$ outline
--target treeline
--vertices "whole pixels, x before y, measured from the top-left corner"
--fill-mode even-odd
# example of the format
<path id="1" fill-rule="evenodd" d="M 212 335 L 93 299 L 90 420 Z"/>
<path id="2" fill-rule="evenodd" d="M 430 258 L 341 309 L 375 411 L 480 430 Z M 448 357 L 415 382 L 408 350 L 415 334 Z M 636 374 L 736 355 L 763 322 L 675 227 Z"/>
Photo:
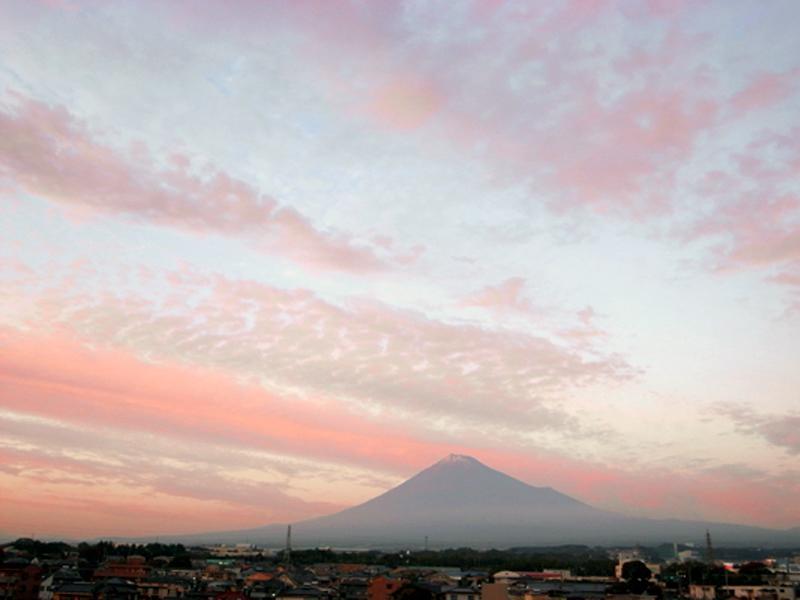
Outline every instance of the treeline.
<path id="1" fill-rule="evenodd" d="M 92 559 L 102 559 L 112 556 L 124 557 L 133 556 L 141 556 L 150 561 L 157 557 L 171 558 L 189 554 L 187 548 L 182 544 L 149 543 L 145 544 L 116 544 L 110 541 L 102 541 L 92 544 L 81 542 L 77 548 L 81 558 Z"/>
<path id="2" fill-rule="evenodd" d="M 479 570 L 491 573 L 502 570 L 533 571 L 553 569 L 569 570 L 575 575 L 594 576 L 613 576 L 615 561 L 608 556 L 605 550 L 598 548 L 574 547 L 561 549 L 548 549 L 478 550 L 470 548 L 458 548 L 433 551 L 367 552 L 337 552 L 325 549 L 317 549 L 293 551 L 291 557 L 292 563 L 306 565 L 323 562 L 336 563 L 354 563 L 384 565 L 391 567 L 414 566 L 431 566 L 456 567 L 468 570 Z"/>
<path id="3" fill-rule="evenodd" d="M 45 542 L 28 538 L 21 538 L 4 546 L 11 546 L 27 554 L 31 558 L 64 558 L 71 552 L 76 551 L 76 548 L 65 542 Z"/>
<path id="4" fill-rule="evenodd" d="M 769 559 L 778 556 L 791 556 L 800 554 L 800 547 L 777 548 L 767 547 L 715 547 L 713 551 L 714 559 L 729 562 L 740 563 L 748 561 Z M 655 547 L 640 547 L 642 554 L 650 559 L 668 560 L 675 557 L 675 547 L 671 544 L 663 544 Z M 704 556 L 707 552 L 706 548 L 680 544 L 676 547 L 678 551 L 693 550 Z"/>
<path id="5" fill-rule="evenodd" d="M 673 563 L 662 569 L 660 578 L 672 587 L 685 587 L 691 584 L 716 585 L 760 585 L 766 576 L 770 575 L 770 571 L 764 564 L 757 562 L 748 562 L 738 566 L 737 572 L 727 571 L 724 567 L 714 564 L 708 564 L 704 562 L 692 561 L 681 563 Z"/>
<path id="6" fill-rule="evenodd" d="M 183 544 L 167 544 L 159 543 L 137 544 L 116 544 L 110 541 L 99 541 L 94 543 L 82 542 L 76 545 L 72 545 L 65 542 L 47 542 L 26 538 L 21 538 L 5 546 L 12 546 L 29 559 L 65 559 L 77 553 L 79 559 L 93 565 L 99 564 L 110 556 L 125 557 L 136 555 L 142 556 L 149 562 L 158 557 L 162 557 L 170 561 L 187 557 L 202 557 L 203 551 L 187 549 Z"/>

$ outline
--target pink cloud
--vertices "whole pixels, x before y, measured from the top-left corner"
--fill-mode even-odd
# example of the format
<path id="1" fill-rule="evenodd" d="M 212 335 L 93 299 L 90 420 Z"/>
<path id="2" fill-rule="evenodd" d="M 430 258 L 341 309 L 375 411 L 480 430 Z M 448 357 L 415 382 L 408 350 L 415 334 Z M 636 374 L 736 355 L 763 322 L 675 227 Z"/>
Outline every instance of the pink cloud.
<path id="1" fill-rule="evenodd" d="M 332 306 L 308 292 L 279 290 L 258 283 L 171 273 L 170 315 L 156 311 L 151 298 L 71 295 L 72 284 L 43 299 L 48 315 L 73 330 L 42 334 L 43 322 L 31 322 L 30 339 L 11 333 L 0 351 L 2 405 L 98 430 L 126 425 L 153 436 L 336 460 L 407 475 L 453 450 L 474 454 L 533 483 L 549 484 L 604 506 L 777 524 L 796 524 L 800 515 L 782 499 L 799 493 L 795 480 L 729 472 L 653 473 L 634 465 L 618 468 L 563 457 L 528 446 L 507 448 L 486 433 L 479 447 L 467 433 L 446 435 L 424 427 L 441 415 L 458 415 L 459 424 L 503 434 L 513 426 L 575 436 L 587 433 L 561 407 L 571 385 L 625 381 L 635 372 L 625 360 L 607 354 L 588 362 L 579 353 L 584 341 L 601 337 L 592 308 L 582 311 L 566 345 L 552 344 L 542 337 L 456 326 L 381 305 Z M 585 52 L 554 34 L 551 45 L 536 42 L 543 30 L 535 26 L 524 45 L 505 47 L 497 32 L 478 30 L 484 42 L 467 49 L 457 45 L 424 63 L 421 51 L 397 58 L 386 22 L 389 3 L 374 10 L 346 3 L 335 8 L 325 2 L 293 9 L 339 47 L 365 58 L 366 81 L 340 82 L 343 96 L 354 94 L 349 113 L 394 134 L 441 134 L 462 152 L 479 155 L 501 180 L 506 175 L 518 183 L 534 175 L 544 200 L 560 211 L 584 210 L 639 218 L 671 210 L 676 175 L 691 157 L 698 139 L 719 125 L 728 105 L 714 98 L 703 75 L 688 68 L 693 49 L 666 37 L 655 49 L 616 63 L 611 95 L 598 86 L 600 63 L 610 57 L 601 47 Z M 345 235 L 319 230 L 303 215 L 222 172 L 200 177 L 189 158 L 177 155 L 163 168 L 146 156 L 114 150 L 66 112 L 22 99 L 0 115 L 0 186 L 19 188 L 85 214 L 107 213 L 183 230 L 244 237 L 260 247 L 312 267 L 368 272 L 416 260 L 422 249 L 402 254 L 384 237 L 364 247 Z M 125 498 L 158 490 L 131 527 L 157 531 L 187 512 L 234 527 L 260 523 L 266 517 L 247 502 L 249 493 L 268 493 L 271 487 L 232 487 L 214 495 L 162 471 L 115 482 L 112 471 L 87 461 L 7 453 L 15 477 L 54 488 L 28 487 L 2 499 L 26 524 L 89 523 L 93 507 L 79 499 L 87 492 L 81 478 L 96 478 L 120 493 L 98 507 L 105 520 L 96 529 L 119 527 L 124 514 L 139 514 Z M 711 217 L 698 225 L 696 237 L 720 242 L 716 254 L 724 268 L 773 268 L 773 282 L 797 285 L 797 198 L 782 188 L 797 173 L 798 157 L 778 168 L 755 148 L 736 162 L 737 175 L 720 174 Z M 476 306 L 523 312 L 536 309 L 524 294 L 524 281 L 516 278 L 479 290 L 472 299 Z M 783 100 L 791 86 L 766 79 L 748 85 L 731 103 L 743 110 L 760 110 Z M 606 16 L 614 2 L 573 2 L 554 12 L 564 19 L 545 22 L 563 32 Z M 780 447 L 794 449 L 793 420 L 767 418 L 754 433 Z M 253 1 L 216 15 L 255 26 L 267 5 Z M 305 401 L 246 383 L 262 377 L 266 367 L 279 384 L 307 392 Z M 198 287 L 211 291 L 192 316 L 183 315 L 186 294 Z M 518 92 L 508 84 L 516 73 L 533 80 L 541 66 L 543 86 Z M 360 402 L 388 415 L 383 425 L 353 409 Z M 642 14 L 664 16 L 677 2 L 651 2 Z M 335 66 L 342 57 L 334 51 L 321 53 Z M 24 494 L 35 497 L 29 514 L 24 507 Z M 256 323 L 250 331 L 245 313 Z"/>
<path id="2" fill-rule="evenodd" d="M 518 277 L 512 277 L 494 286 L 487 286 L 466 298 L 462 303 L 466 306 L 474 306 L 499 311 L 510 311 L 528 314 L 534 314 L 540 312 L 530 299 L 523 296 L 524 290 L 526 284 L 525 279 Z"/>
<path id="3" fill-rule="evenodd" d="M 523 295 L 526 282 L 524 278 L 514 277 L 493 286 L 487 286 L 468 296 L 460 303 L 464 306 L 484 308 L 499 313 L 513 313 L 531 316 L 555 316 L 554 310 L 535 305 L 531 300 Z M 597 315 L 592 307 L 588 306 L 571 315 L 570 323 L 557 331 L 558 337 L 569 341 L 570 345 L 584 349 L 588 349 L 595 343 L 608 337 L 607 333 L 598 326 L 596 322 Z"/>
<path id="4" fill-rule="evenodd" d="M 555 11 L 545 23 L 545 30 L 550 30 L 554 32 L 565 32 L 592 24 L 610 12 L 614 6 L 613 0 L 568 0 L 562 4 L 560 9 Z"/>
<path id="5" fill-rule="evenodd" d="M 403 436 L 392 435 L 389 429 L 344 413 L 333 406 L 309 405 L 270 394 L 259 387 L 238 384 L 232 377 L 214 371 L 174 365 L 149 365 L 124 352 L 114 350 L 92 351 L 70 335 L 62 334 L 40 339 L 8 333 L 0 350 L 0 379 L 4 393 L 3 408 L 96 427 L 124 425 L 130 428 L 157 434 L 216 441 L 322 458 L 339 455 L 343 460 L 363 459 L 375 453 L 387 439 L 395 438 L 396 457 L 418 453 L 417 444 L 409 439 L 402 443 Z M 237 411 L 230 411 L 230 398 L 236 398 Z"/>
<path id="6" fill-rule="evenodd" d="M 506 4 L 488 0 L 473 3 L 471 11 L 448 14 L 419 6 L 412 17 L 431 21 L 437 36 L 417 35 L 405 29 L 402 8 L 391 4 L 337 6 L 335 10 L 324 3 L 291 3 L 274 12 L 275 18 L 303 37 L 302 54 L 318 80 L 327 82 L 326 100 L 346 116 L 400 135 L 417 130 L 482 163 L 499 183 L 530 183 L 537 199 L 560 213 L 588 210 L 603 215 L 639 219 L 664 215 L 682 204 L 676 186 L 684 169 L 694 165 L 694 150 L 705 135 L 731 126 L 730 114 L 769 107 L 791 95 L 796 68 L 782 73 L 760 72 L 730 99 L 721 92 L 723 82 L 706 57 L 712 55 L 717 33 L 687 33 L 682 26 L 682 16 L 703 9 L 707 3 L 681 0 L 652 0 L 631 4 L 602 0 L 575 0 L 551 4 Z M 223 20 L 238 33 L 261 35 L 254 24 L 263 22 L 267 8 L 248 1 L 234 11 L 174 9 L 181 20 L 205 31 Z M 619 25 L 619 19 L 629 27 L 648 31 L 647 41 L 618 45 L 586 32 L 586 26 Z M 465 44 L 463 30 L 474 33 Z"/>
<path id="7" fill-rule="evenodd" d="M 745 87 L 735 94 L 731 100 L 731 104 L 736 112 L 741 113 L 767 108 L 779 103 L 789 97 L 795 88 L 795 83 L 800 75 L 800 69 L 793 69 L 783 73 L 763 73 L 753 78 Z"/>
<path id="8" fill-rule="evenodd" d="M 800 292 L 800 263 L 796 263 L 770 277 L 770 281 L 783 285 L 795 288 Z"/>
<path id="9" fill-rule="evenodd" d="M 277 521 L 311 517 L 335 511 L 345 507 L 333 503 L 321 501 L 306 501 L 283 491 L 281 482 L 250 481 L 226 476 L 224 470 L 209 468 L 201 462 L 184 457 L 180 467 L 170 466 L 162 454 L 133 447 L 127 448 L 129 454 L 115 452 L 113 447 L 102 447 L 93 448 L 78 444 L 59 446 L 49 440 L 29 439 L 23 449 L 0 449 L 5 472 L 13 475 L 22 485 L 47 487 L 51 486 L 78 489 L 78 498 L 104 487 L 132 497 L 145 493 L 158 494 L 165 500 L 163 509 L 178 503 L 189 503 L 201 513 L 206 513 L 210 507 L 223 512 L 235 507 L 266 521 Z M 246 464 L 246 456 L 240 456 L 240 465 L 230 465 L 227 470 L 232 471 Z M 84 430 L 83 439 L 90 442 L 93 437 L 93 432 Z M 102 460 L 94 460 L 92 456 L 101 456 Z M 81 454 L 85 458 L 73 458 Z"/>
<path id="10" fill-rule="evenodd" d="M 319 230 L 293 208 L 283 206 L 246 183 L 210 167 L 204 167 L 205 174 L 199 175 L 187 156 L 173 156 L 169 168 L 158 168 L 141 148 L 134 158 L 94 140 L 88 128 L 62 108 L 54 108 L 34 100 L 14 95 L 15 104 L 0 112 L 0 179 L 31 194 L 88 215 L 101 213 L 124 216 L 149 223 L 197 232 L 243 237 L 270 252 L 280 254 L 309 268 L 359 272 L 383 270 L 389 266 L 367 246 L 357 244 L 343 234 Z"/>
<path id="11" fill-rule="evenodd" d="M 565 125 L 568 132 L 552 139 L 549 145 L 554 169 L 553 184 L 570 191 L 556 207 L 562 209 L 587 204 L 599 213 L 622 209 L 635 215 L 666 211 L 669 207 L 669 198 L 664 195 L 654 195 L 648 191 L 653 185 L 670 190 L 673 184 L 673 170 L 664 167 L 676 164 L 690 152 L 697 136 L 712 125 L 718 109 L 712 101 L 699 100 L 679 91 L 655 93 L 646 90 L 627 94 L 611 107 L 605 108 L 589 95 Z M 577 146 L 569 140 L 582 140 Z"/>
<path id="12" fill-rule="evenodd" d="M 560 333 L 565 338 L 574 340 L 578 343 L 589 347 L 599 340 L 602 340 L 608 337 L 608 333 L 598 326 L 596 322 L 597 314 L 591 306 L 587 306 L 576 313 L 577 320 L 577 324 L 571 327 L 565 329 Z"/>
<path id="13" fill-rule="evenodd" d="M 800 508 L 788 505 L 781 499 L 800 492 L 800 483 L 795 474 L 773 475 L 747 469 L 729 468 L 701 468 L 690 471 L 631 466 L 627 469 L 559 457 L 527 455 L 523 457 L 505 457 L 507 471 L 525 481 L 549 485 L 592 504 L 628 514 L 653 517 L 673 517 L 749 524 L 758 523 L 769 526 L 782 527 L 795 526 L 800 520 Z"/>
<path id="14" fill-rule="evenodd" d="M 117 349 L 89 347 L 64 332 L 44 337 L 6 330 L 0 350 L 0 385 L 3 409 L 87 428 L 86 439 L 76 436 L 56 442 L 46 451 L 5 451 L 3 463 L 7 468 L 0 477 L 17 482 L 3 493 L 4 505 L 22 508 L 12 520 L 0 517 L 0 526 L 9 529 L 38 522 L 37 530 L 63 531 L 67 521 L 73 535 L 175 532 L 174 516 L 182 511 L 181 531 L 206 529 L 209 521 L 221 528 L 261 525 L 271 516 L 249 498 L 249 493 L 275 495 L 273 519 L 297 519 L 322 505 L 296 503 L 274 494 L 270 485 L 260 488 L 243 484 L 209 494 L 191 484 L 192 471 L 167 471 L 147 460 L 148 448 L 141 448 L 141 461 L 128 458 L 121 468 L 93 462 L 91 456 L 103 454 L 103 439 L 95 446 L 85 446 L 93 433 L 121 427 L 153 436 L 152 440 L 193 440 L 223 448 L 263 449 L 273 453 L 341 461 L 407 476 L 452 451 L 470 454 L 536 485 L 549 485 L 598 505 L 645 514 L 705 517 L 772 524 L 792 524 L 800 517 L 799 509 L 783 502 L 792 481 L 761 479 L 754 485 L 752 475 L 654 473 L 650 470 L 622 470 L 530 448 L 431 439 L 404 429 L 402 423 L 378 425 L 330 405 L 309 406 L 239 382 L 221 372 L 173 364 L 145 362 Z M 720 489 L 745 490 L 734 503 L 728 494 L 708 494 L 709 480 Z M 104 501 L 91 512 L 87 497 L 102 489 Z M 76 445 L 85 449 L 80 458 L 57 454 Z M 133 498 L 146 498 L 140 510 L 128 510 Z M 221 486 L 225 483 L 212 474 L 210 480 Z M 32 436 L 47 445 L 47 437 Z M 104 455 L 117 456 L 110 447 Z"/>
<path id="15" fill-rule="evenodd" d="M 675 172 L 690 159 L 697 139 L 719 123 L 720 102 L 715 100 L 708 68 L 703 70 L 698 49 L 708 41 L 706 36 L 684 34 L 676 22 L 680 12 L 696 8 L 698 3 L 651 1 L 633 9 L 607 0 L 576 0 L 555 4 L 504 5 L 494 2 L 475 2 L 471 11 L 450 13 L 420 6 L 406 16 L 398 5 L 381 3 L 364 6 L 345 3 L 333 9 L 325 3 L 291 3 L 271 12 L 272 20 L 292 28 L 305 42 L 297 49 L 302 62 L 324 86 L 325 100 L 347 117 L 398 135 L 427 134 L 487 166 L 498 182 L 534 180 L 538 198 L 543 193 L 555 210 L 588 210 L 637 217 L 665 212 L 671 206 Z M 264 6 L 248 1 L 233 11 L 173 9 L 178 20 L 204 32 L 222 20 L 245 36 L 263 35 L 254 25 L 265 20 Z M 654 30 L 654 42 L 622 56 L 612 47 L 585 37 L 587 25 L 598 26 L 619 18 Z M 437 36 L 416 35 L 403 24 L 414 18 L 431 22 Z M 467 43 L 462 31 L 474 32 Z"/>
<path id="16" fill-rule="evenodd" d="M 455 48 L 442 53 L 449 60 L 426 67 L 425 78 L 436 80 L 440 107 L 431 130 L 442 134 L 460 152 L 474 154 L 491 167 L 499 181 L 534 181 L 537 192 L 557 213 L 587 209 L 596 213 L 639 218 L 666 213 L 672 208 L 676 171 L 689 162 L 699 137 L 718 126 L 721 104 L 715 99 L 705 71 L 694 66 L 692 52 L 704 44 L 704 38 L 667 31 L 653 50 L 610 61 L 612 66 L 596 64 L 598 59 L 579 46 L 564 42 L 554 49 L 534 44 L 518 45 L 486 35 L 484 44 L 511 45 L 503 51 L 504 61 L 494 69 L 484 69 L 478 82 L 469 77 L 471 63 L 483 65 L 482 47 Z M 600 2 L 568 3 L 564 10 L 538 24 L 532 16 L 527 21 L 533 40 L 540 29 L 579 27 L 581 22 L 608 14 L 608 4 Z M 537 65 L 541 86 L 524 94 L 509 88 L 509 78 L 530 64 Z M 609 98 L 608 81 L 613 81 L 614 92 Z"/>
<path id="17" fill-rule="evenodd" d="M 733 156 L 736 171 L 714 172 L 707 174 L 698 189 L 712 205 L 713 209 L 695 223 L 688 237 L 697 240 L 712 240 L 716 243 L 712 250 L 716 268 L 720 270 L 743 269 L 772 269 L 770 280 L 787 285 L 793 284 L 791 274 L 800 262 L 800 196 L 792 190 L 800 160 L 800 146 L 796 141 L 796 131 L 785 134 L 773 134 L 764 136 L 748 145 L 743 151 Z"/>
<path id="18" fill-rule="evenodd" d="M 15 478 L 6 486 L 0 486 L 0 503 L 7 508 L 0 516 L 0 531 L 20 536 L 59 536 L 82 539 L 98 536 L 122 536 L 163 535 L 167 533 L 191 533 L 209 531 L 209 526 L 238 529 L 262 523 L 267 514 L 265 507 L 252 508 L 186 501 L 159 494 L 148 493 L 140 488 L 117 487 L 113 488 L 77 486 L 64 484 L 49 486 L 45 493 L 41 484 L 26 485 L 22 478 Z"/>
<path id="19" fill-rule="evenodd" d="M 348 119 L 359 120 L 383 134 L 430 136 L 432 149 L 447 144 L 451 150 L 480 161 L 498 183 L 530 184 L 537 200 L 558 212 L 586 211 L 634 219 L 664 215 L 680 203 L 675 194 L 678 174 L 693 161 L 695 147 L 705 134 L 722 127 L 728 101 L 719 94 L 720 82 L 705 60 L 715 36 L 684 32 L 680 17 L 705 3 L 656 0 L 628 5 L 606 0 L 575 0 L 550 4 L 506 4 L 489 1 L 474 2 L 470 11 L 448 13 L 421 6 L 405 16 L 400 6 L 382 3 L 366 6 L 343 4 L 334 10 L 324 3 L 294 3 L 281 7 L 274 17 L 303 37 L 300 55 L 317 80 L 323 82 L 326 101 Z M 264 20 L 266 8 L 249 1 L 226 15 L 208 6 L 204 11 L 176 9 L 181 19 L 204 31 L 221 20 L 250 36 L 262 35 L 253 25 Z M 620 48 L 602 38 L 594 39 L 586 26 L 618 25 L 617 20 L 653 33 L 645 41 Z M 417 35 L 402 25 L 409 19 L 427 20 L 437 35 Z M 774 97 L 777 86 L 765 80 L 757 85 L 761 98 Z M 473 32 L 467 42 L 462 31 Z"/>
<path id="20" fill-rule="evenodd" d="M 770 264 L 788 261 L 800 260 L 800 231 L 781 232 L 770 238 L 762 237 L 761 232 L 755 230 L 749 237 L 750 239 L 734 249 L 729 256 L 731 260 L 744 264 Z M 791 197 L 783 200 L 784 204 L 800 207 L 800 198 Z"/>
<path id="21" fill-rule="evenodd" d="M 800 412 L 795 411 L 782 414 L 770 414 L 760 413 L 743 406 L 718 406 L 718 412 L 730 419 L 740 431 L 761 437 L 770 444 L 783 448 L 791 454 L 800 454 Z"/>
<path id="22" fill-rule="evenodd" d="M 105 296 L 97 298 L 76 296 L 60 285 L 49 292 L 43 307 L 48 321 L 61 323 L 91 339 L 106 340 L 162 360 L 181 360 L 195 364 L 234 370 L 245 377 L 260 378 L 265 364 L 271 365 L 274 384 L 311 391 L 321 396 L 380 406 L 385 414 L 418 421 L 422 416 L 458 414 L 452 426 L 475 428 L 487 422 L 538 429 L 571 430 L 581 425 L 559 407 L 566 390 L 607 381 L 626 381 L 638 374 L 620 355 L 606 356 L 600 348 L 592 358 L 584 357 L 569 344 L 558 344 L 542 336 L 444 323 L 378 303 L 353 301 L 342 307 L 329 304 L 307 290 L 284 290 L 257 282 L 196 275 L 187 270 L 169 277 L 175 288 L 165 312 L 155 309 L 150 298 L 131 296 L 125 301 Z M 199 299 L 191 314 L 185 314 L 186 299 L 195 296 Z"/>
<path id="23" fill-rule="evenodd" d="M 405 476 L 451 452 L 472 454 L 536 485 L 549 485 L 600 506 L 650 515 L 724 519 L 769 524 L 793 524 L 799 515 L 781 501 L 791 483 L 752 475 L 720 476 L 720 486 L 753 488 L 749 502 L 736 504 L 705 494 L 705 473 L 652 472 L 634 465 L 625 470 L 528 446 L 508 446 L 503 436 L 486 435 L 494 428 L 504 432 L 517 425 L 584 437 L 588 432 L 556 410 L 514 404 L 527 391 L 519 385 L 530 377 L 538 398 L 546 390 L 557 393 L 582 382 L 625 380 L 628 367 L 615 363 L 585 364 L 563 349 L 520 334 L 500 334 L 430 321 L 420 316 L 366 303 L 345 308 L 328 305 L 306 290 L 280 290 L 257 282 L 202 276 L 187 270 L 174 273 L 173 282 L 179 307 L 200 288 L 207 296 L 188 320 L 171 311 L 168 318 L 134 297 L 123 302 L 107 298 L 85 310 L 80 306 L 91 299 L 50 293 L 47 309 L 27 333 L 7 329 L 0 345 L 0 405 L 7 410 L 48 418 L 96 432 L 120 427 L 177 443 L 204 443 L 239 451 L 250 448 L 276 454 L 338 462 Z M 233 504 L 252 516 L 247 484 L 238 484 L 222 495 L 205 495 L 182 475 L 142 463 L 127 463 L 137 475 L 107 485 L 124 485 L 128 494 L 138 489 L 157 489 L 168 512 L 175 502 Z M 38 466 L 30 466 L 31 457 L 15 460 L 26 471 L 8 475 L 55 486 L 54 498 L 76 497 L 72 478 L 84 477 L 80 464 L 46 455 Z M 478 444 L 470 426 L 445 435 L 424 426 L 440 407 L 483 431 Z M 305 399 L 267 390 L 256 384 L 268 364 L 271 382 L 304 391 Z M 381 416 L 375 419 L 351 408 L 349 398 L 381 408 Z M 91 464 L 84 474 L 105 481 L 114 471 Z M 582 327 L 593 327 L 595 311 L 587 308 L 575 316 Z M 57 448 L 76 443 L 55 434 L 30 439 L 53 439 Z M 226 510 L 220 509 L 220 524 L 241 526 Z M 61 318 L 71 329 L 42 330 Z M 465 375 L 461 367 L 472 361 L 482 370 Z M 243 327 L 245 312 L 257 325 L 252 332 Z M 63 511 L 79 520 L 81 512 L 66 503 Z M 264 514 L 246 524 L 261 525 Z M 98 439 L 95 453 L 107 442 Z"/>
<path id="24" fill-rule="evenodd" d="M 435 115 L 440 108 L 444 100 L 442 95 L 436 88 L 432 81 L 413 75 L 396 75 L 375 89 L 365 111 L 372 113 L 377 121 L 396 130 L 408 130 L 420 127 Z"/>

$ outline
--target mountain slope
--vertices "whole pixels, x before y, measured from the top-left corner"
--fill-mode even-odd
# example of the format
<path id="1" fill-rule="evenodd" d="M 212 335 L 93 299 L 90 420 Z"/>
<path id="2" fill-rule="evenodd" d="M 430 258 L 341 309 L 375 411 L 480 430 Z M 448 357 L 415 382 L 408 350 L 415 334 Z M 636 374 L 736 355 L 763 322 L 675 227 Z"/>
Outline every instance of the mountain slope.
<path id="1" fill-rule="evenodd" d="M 451 455 L 396 487 L 369 501 L 331 516 L 315 519 L 315 522 L 325 522 L 347 516 L 362 518 L 369 517 L 385 518 L 392 515 L 402 518 L 417 519 L 424 515 L 446 518 L 454 514 L 465 513 L 472 515 L 484 513 L 488 515 L 502 511 L 537 510 L 547 513 L 567 511 L 571 514 L 597 510 L 576 500 L 547 487 L 534 487 L 488 467 L 471 457 L 456 455 Z"/>
<path id="2" fill-rule="evenodd" d="M 450 455 L 398 486 L 362 504 L 334 514 L 293 524 L 293 538 L 297 546 L 325 545 L 351 547 L 421 546 L 427 537 L 433 547 L 468 545 L 478 547 L 507 547 L 579 543 L 607 545 L 702 540 L 706 529 L 710 529 L 718 545 L 800 545 L 800 535 L 796 530 L 780 531 L 740 525 L 674 520 L 632 518 L 592 507 L 548 487 L 535 487 L 488 467 L 470 456 Z M 275 546 L 283 545 L 285 525 L 273 525 L 256 529 L 180 537 L 184 541 L 254 542 Z"/>

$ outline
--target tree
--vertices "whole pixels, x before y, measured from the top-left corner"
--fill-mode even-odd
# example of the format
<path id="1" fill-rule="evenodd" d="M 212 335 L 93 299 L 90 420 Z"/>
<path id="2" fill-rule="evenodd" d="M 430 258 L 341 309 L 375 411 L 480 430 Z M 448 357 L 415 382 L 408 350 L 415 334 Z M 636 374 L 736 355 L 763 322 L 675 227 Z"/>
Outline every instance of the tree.
<path id="1" fill-rule="evenodd" d="M 624 563 L 622 567 L 622 578 L 627 581 L 631 593 L 640 594 L 644 592 L 647 588 L 652 572 L 642 561 L 636 560 Z"/>
<path id="2" fill-rule="evenodd" d="M 172 558 L 169 564 L 169 568 L 180 569 L 191 569 L 192 565 L 191 558 L 189 554 L 178 554 Z"/>
<path id="3" fill-rule="evenodd" d="M 764 577 L 770 574 L 771 572 L 763 563 L 757 562 L 749 562 L 739 566 L 738 573 L 739 577 L 745 581 L 752 584 L 757 584 L 762 582 Z"/>
<path id="4" fill-rule="evenodd" d="M 622 569 L 622 578 L 628 581 L 647 581 L 651 578 L 652 572 L 642 561 L 636 560 L 632 561 L 629 561 L 623 564 Z"/>

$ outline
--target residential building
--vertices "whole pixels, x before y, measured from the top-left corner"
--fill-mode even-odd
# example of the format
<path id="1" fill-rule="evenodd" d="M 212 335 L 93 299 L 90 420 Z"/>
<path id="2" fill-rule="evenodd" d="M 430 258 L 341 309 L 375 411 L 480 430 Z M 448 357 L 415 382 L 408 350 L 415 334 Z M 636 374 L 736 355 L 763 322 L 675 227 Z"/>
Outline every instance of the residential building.
<path id="1" fill-rule="evenodd" d="M 392 578 L 384 576 L 379 576 L 372 579 L 369 583 L 367 590 L 367 600 L 390 600 L 392 594 L 400 588 L 404 584 L 404 580 L 397 578 Z"/>
<path id="2" fill-rule="evenodd" d="M 133 555 L 126 558 L 114 558 L 107 561 L 96 570 L 94 574 L 94 579 L 99 579 L 114 578 L 123 580 L 138 581 L 148 578 L 151 568 L 146 564 L 146 560 L 143 556 Z"/>

